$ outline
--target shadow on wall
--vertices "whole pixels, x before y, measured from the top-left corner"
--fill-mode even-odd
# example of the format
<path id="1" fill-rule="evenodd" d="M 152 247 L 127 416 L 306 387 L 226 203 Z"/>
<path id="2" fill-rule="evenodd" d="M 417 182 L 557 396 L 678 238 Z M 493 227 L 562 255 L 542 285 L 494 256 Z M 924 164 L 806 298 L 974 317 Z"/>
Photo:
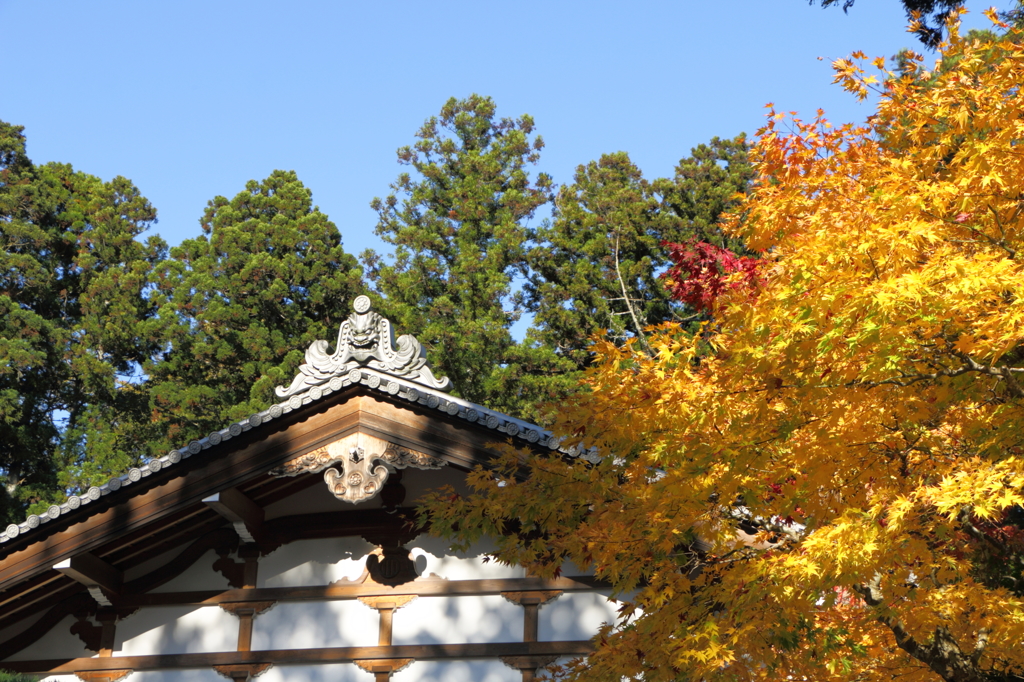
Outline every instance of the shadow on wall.
<path id="1" fill-rule="evenodd" d="M 581 593 L 565 593 L 553 601 L 540 607 L 538 617 L 538 640 L 543 641 L 572 641 L 587 640 L 594 636 L 600 626 L 606 622 L 614 624 L 617 620 L 618 602 L 610 601 L 604 594 L 583 592 Z"/>
<path id="2" fill-rule="evenodd" d="M 237 647 L 238 627 L 238 618 L 218 607 L 171 606 L 146 608 L 119 622 L 116 631 L 115 652 L 122 656 L 162 654 L 201 653 L 223 651 L 232 651 Z"/>
<path id="3" fill-rule="evenodd" d="M 397 645 L 506 642 L 522 641 L 524 609 L 495 594 L 486 596 L 418 597 L 395 612 L 393 642 Z M 254 620 L 252 646 L 253 650 L 361 646 L 376 646 L 379 620 L 375 611 L 356 599 L 321 602 L 281 602 Z M 238 618 L 217 607 L 170 606 L 146 608 L 118 623 L 116 649 L 118 655 L 170 654 L 233 651 L 237 644 Z M 272 587 L 326 585 L 333 582 L 358 580 L 363 575 L 370 544 L 358 538 L 297 541 L 283 547 L 260 561 L 260 586 Z M 523 577 L 523 568 L 500 565 L 486 558 L 491 547 L 482 544 L 466 555 L 453 555 L 441 539 L 422 536 L 410 544 L 419 580 L 447 579 L 462 580 Z M 615 621 L 616 604 L 595 593 L 567 593 L 539 609 L 539 639 L 544 640 L 588 640 L 602 623 Z M 223 578 L 210 568 L 217 555 L 210 553 L 181 578 L 184 587 L 209 589 Z M 480 669 L 480 675 L 493 676 L 504 667 Z M 475 669 L 476 663 L 464 662 L 459 670 Z M 320 675 L 324 668 L 310 666 L 310 674 Z"/>
<path id="4" fill-rule="evenodd" d="M 365 567 L 366 557 L 375 546 L 358 537 L 316 540 L 302 540 L 286 544 L 260 560 L 258 574 L 258 587 L 290 587 L 326 585 L 338 580 L 355 580 L 361 576 Z"/>
<path id="5" fill-rule="evenodd" d="M 93 657 L 94 652 L 87 650 L 81 639 L 71 633 L 70 629 L 75 623 L 77 619 L 72 616 L 67 616 L 51 629 L 47 635 L 6 659 L 10 661 L 18 661 L 70 657 Z M 35 621 L 26 621 L 21 624 L 22 627 L 30 627 Z"/>

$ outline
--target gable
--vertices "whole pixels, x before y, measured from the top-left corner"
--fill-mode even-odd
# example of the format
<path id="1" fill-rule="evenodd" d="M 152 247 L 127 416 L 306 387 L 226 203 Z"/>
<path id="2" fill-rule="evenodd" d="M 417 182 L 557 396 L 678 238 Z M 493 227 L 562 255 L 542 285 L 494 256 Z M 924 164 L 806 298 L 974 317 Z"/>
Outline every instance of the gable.
<path id="1" fill-rule="evenodd" d="M 465 472 L 492 459 L 496 441 L 561 451 L 568 456 L 594 456 L 564 448 L 544 429 L 445 394 L 446 380 L 433 376 L 415 339 L 401 336 L 396 345 L 387 321 L 359 309 L 342 326 L 333 354 L 324 342 L 314 342 L 295 381 L 277 391 L 282 402 L 168 454 L 10 529 L 0 539 L 0 667 L 42 672 L 64 670 L 102 680 L 115 662 L 132 670 L 165 670 L 161 651 L 141 655 L 146 639 L 123 638 L 144 626 L 154 609 L 189 609 L 241 619 L 238 649 L 177 660 L 172 669 L 229 666 L 276 665 L 340 662 L 383 656 L 382 660 L 449 661 L 513 656 L 566 655 L 589 651 L 587 642 L 538 643 L 538 608 L 545 593 L 593 592 L 594 582 L 584 576 L 547 581 L 506 572 L 467 557 L 446 556 L 425 537 L 410 545 L 420 532 L 413 503 L 425 491 L 443 484 L 464 487 Z M 354 652 L 336 645 L 319 659 L 309 653 L 281 654 L 278 647 L 262 651 L 258 662 L 249 653 L 253 641 L 266 643 L 252 627 L 261 603 L 284 604 L 279 614 L 305 609 L 301 604 L 389 603 L 430 596 L 408 612 L 427 620 L 419 626 L 405 614 L 395 632 L 407 634 L 430 624 L 440 599 L 462 599 L 460 608 L 487 603 L 495 614 L 514 602 L 520 621 L 503 616 L 495 632 L 525 631 L 496 649 L 462 641 L 455 650 L 375 648 Z M 341 540 L 367 550 L 349 558 L 362 571 L 356 579 L 331 562 L 302 561 L 268 584 L 267 570 L 299 550 L 327 553 Z M 417 563 L 421 559 L 432 565 L 469 566 L 441 578 Z M 83 655 L 82 646 L 101 653 L 98 659 Z"/>

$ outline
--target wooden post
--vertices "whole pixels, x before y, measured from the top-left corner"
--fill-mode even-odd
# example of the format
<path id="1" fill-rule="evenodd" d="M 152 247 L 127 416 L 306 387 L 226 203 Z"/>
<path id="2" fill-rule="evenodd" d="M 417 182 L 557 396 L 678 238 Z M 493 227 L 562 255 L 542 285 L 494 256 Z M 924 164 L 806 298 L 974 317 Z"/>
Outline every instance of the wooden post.
<path id="1" fill-rule="evenodd" d="M 248 602 L 226 603 L 219 604 L 222 609 L 237 616 L 239 620 L 239 630 L 236 650 L 240 652 L 247 652 L 251 650 L 252 630 L 254 617 L 267 610 L 277 602 L 271 601 L 265 602 Z"/>
<path id="2" fill-rule="evenodd" d="M 98 653 L 99 657 L 109 657 L 113 655 L 113 651 L 116 631 L 115 626 L 118 616 L 117 612 L 113 610 L 101 609 L 97 615 L 97 619 L 101 623 L 102 629 L 100 639 L 100 647 Z"/>
<path id="3" fill-rule="evenodd" d="M 511 602 L 520 605 L 524 608 L 524 629 L 523 642 L 538 642 L 539 617 L 539 607 L 561 595 L 562 591 L 556 590 L 541 591 L 501 592 L 502 597 Z M 500 657 L 506 665 L 520 670 L 523 682 L 535 682 L 537 669 L 554 661 L 555 657 L 519 656 L 515 657 Z"/>
<path id="4" fill-rule="evenodd" d="M 392 646 L 393 621 L 394 611 L 415 599 L 415 595 L 396 595 L 384 597 L 360 597 L 359 601 L 378 611 L 379 617 L 379 627 L 378 646 Z"/>

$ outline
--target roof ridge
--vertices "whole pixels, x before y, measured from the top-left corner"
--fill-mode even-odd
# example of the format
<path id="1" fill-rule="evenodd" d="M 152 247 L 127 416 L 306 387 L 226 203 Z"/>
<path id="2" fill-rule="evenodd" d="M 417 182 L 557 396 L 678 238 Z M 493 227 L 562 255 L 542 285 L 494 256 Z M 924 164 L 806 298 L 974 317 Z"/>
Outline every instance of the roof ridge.
<path id="1" fill-rule="evenodd" d="M 278 387 L 277 394 L 287 399 L 169 452 L 110 480 L 101 486 L 93 486 L 81 495 L 71 495 L 63 504 L 50 506 L 44 514 L 28 516 L 21 524 L 10 524 L 0 536 L 0 544 L 7 542 L 151 475 L 302 407 L 319 401 L 330 394 L 356 384 L 474 423 L 478 423 L 507 436 L 593 463 L 600 459 L 595 447 L 586 448 L 581 444 L 565 447 L 563 439 L 534 424 L 450 395 L 451 381 L 446 377 L 437 380 L 427 363 L 419 342 L 409 334 L 399 337 L 397 349 L 393 345 L 390 321 L 378 315 L 374 322 L 378 340 L 387 340 L 392 350 L 419 349 L 402 351 L 403 364 L 392 367 L 373 353 L 366 354 L 364 360 L 355 360 L 349 350 L 349 358 L 340 363 L 314 365 L 307 371 L 311 352 L 315 347 L 327 358 L 345 358 L 342 338 L 354 315 L 364 315 L 369 309 L 369 298 L 360 295 L 355 301 L 356 312 L 340 325 L 338 346 L 333 354 L 326 355 L 326 341 L 314 341 L 306 355 L 307 360 L 288 388 Z M 365 311 L 359 314 L 361 299 L 366 299 Z M 320 355 L 314 355 L 314 362 L 320 362 Z M 360 366 L 350 366 L 352 359 Z"/>

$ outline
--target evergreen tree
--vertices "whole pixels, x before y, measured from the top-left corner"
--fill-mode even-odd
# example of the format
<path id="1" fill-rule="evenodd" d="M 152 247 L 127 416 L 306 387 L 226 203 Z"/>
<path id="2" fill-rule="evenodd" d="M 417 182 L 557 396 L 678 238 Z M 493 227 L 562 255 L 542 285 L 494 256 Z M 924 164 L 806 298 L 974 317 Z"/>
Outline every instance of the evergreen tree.
<path id="1" fill-rule="evenodd" d="M 907 21 L 911 23 L 911 29 L 925 46 L 934 49 L 942 42 L 945 32 L 946 23 L 953 14 L 964 8 L 965 0 L 900 0 L 906 14 Z M 810 0 L 810 4 L 819 4 L 824 8 L 839 5 L 840 0 Z M 842 8 L 845 13 L 855 4 L 855 0 L 842 0 Z"/>
<path id="2" fill-rule="evenodd" d="M 577 168 L 573 184 L 563 187 L 557 196 L 553 220 L 538 231 L 536 245 L 529 254 L 533 273 L 525 290 L 536 320 L 531 335 L 572 362 L 574 368 L 581 368 L 588 363 L 590 336 L 605 329 L 609 339 L 621 344 L 647 326 L 694 317 L 694 312 L 671 300 L 660 276 L 670 264 L 666 242 L 704 241 L 743 253 L 742 242 L 724 237 L 716 224 L 721 214 L 736 204 L 738 194 L 745 191 L 754 174 L 746 155 L 747 145 L 742 135 L 732 140 L 714 139 L 693 149 L 691 156 L 680 161 L 674 177 L 647 182 L 625 152 L 603 155 L 599 160 Z"/>
<path id="3" fill-rule="evenodd" d="M 177 446 L 266 407 L 274 400 L 273 388 L 288 384 L 303 359 L 304 349 L 315 339 L 334 339 L 340 322 L 350 313 L 350 302 L 362 289 L 361 271 L 355 258 L 344 251 L 339 230 L 312 202 L 311 193 L 292 172 L 275 171 L 263 182 L 249 181 L 245 190 L 230 200 L 219 195 L 209 203 L 201 222 L 203 234 L 171 249 L 171 258 L 159 265 L 155 278 L 160 294 L 165 350 L 150 364 L 153 428 L 151 436 L 160 448 Z"/>
<path id="4" fill-rule="evenodd" d="M 439 374 L 450 376 L 459 395 L 483 405 L 524 416 L 545 392 L 538 382 L 516 382 L 515 377 L 543 376 L 557 359 L 543 348 L 517 346 L 509 330 L 523 311 L 521 298 L 513 292 L 514 278 L 527 275 L 527 245 L 534 235 L 527 222 L 551 197 L 551 179 L 543 172 L 531 180 L 527 168 L 536 163 L 544 143 L 539 136 L 531 137 L 535 126 L 530 116 L 497 119 L 494 101 L 475 94 L 463 100 L 449 99 L 438 116 L 429 118 L 418 132 L 416 144 L 398 150 L 399 161 L 413 172 L 400 174 L 386 199 L 375 198 L 371 205 L 380 218 L 375 233 L 394 248 L 393 258 L 387 260 L 370 250 L 362 255 L 371 280 L 385 300 L 385 310 L 400 330 L 417 334 Z"/>
<path id="5" fill-rule="evenodd" d="M 135 239 L 156 220 L 155 210 L 130 181 L 120 176 L 107 183 L 58 162 L 37 166 L 27 157 L 22 127 L 0 122 L 0 345 L 0 468 L 4 484 L 0 499 L 0 516 L 5 522 L 22 519 L 28 505 L 36 512 L 68 491 L 78 491 L 141 459 L 147 448 L 138 428 L 148 413 L 146 397 L 138 387 L 140 364 L 155 350 L 154 309 L 148 295 L 147 277 L 154 263 L 165 256 L 165 244 L 156 236 L 143 244 Z"/>

